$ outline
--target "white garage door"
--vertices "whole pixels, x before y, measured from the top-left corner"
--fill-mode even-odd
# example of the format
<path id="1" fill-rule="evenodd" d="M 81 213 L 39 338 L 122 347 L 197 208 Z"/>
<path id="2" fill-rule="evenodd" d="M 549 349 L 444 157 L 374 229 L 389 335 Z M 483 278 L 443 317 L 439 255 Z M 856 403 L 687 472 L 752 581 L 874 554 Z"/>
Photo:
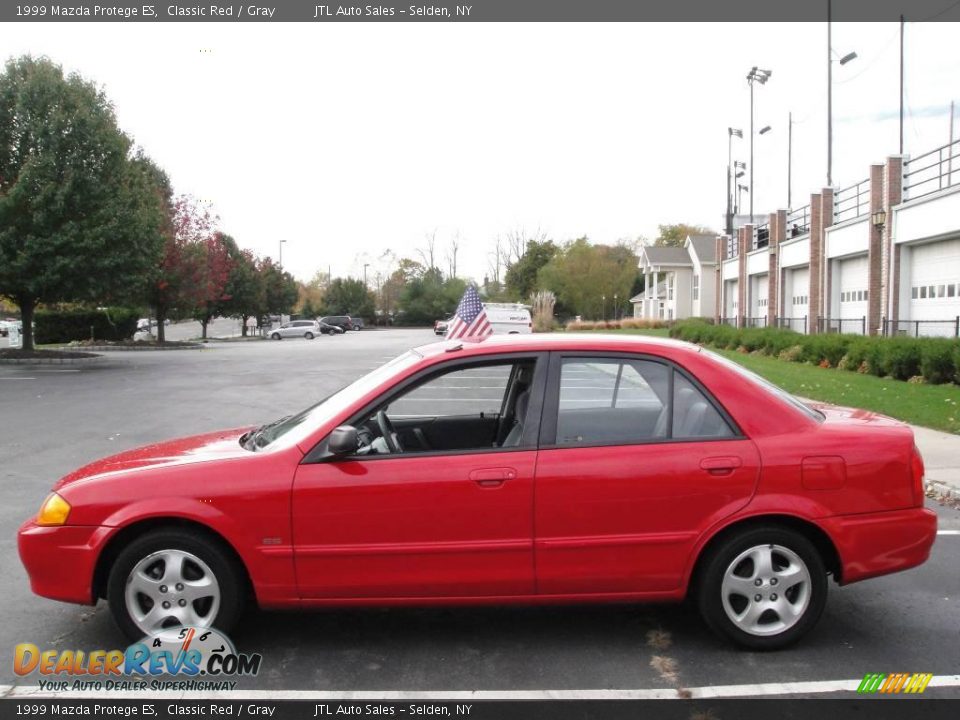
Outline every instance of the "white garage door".
<path id="1" fill-rule="evenodd" d="M 955 320 L 960 314 L 960 238 L 917 246 L 910 249 L 910 267 L 911 283 L 910 320 L 955 321 L 928 324 L 909 328 L 912 335 L 918 329 L 920 335 L 953 335 L 956 331 Z"/>
<path id="2" fill-rule="evenodd" d="M 856 257 L 839 261 L 837 265 L 837 269 L 839 288 L 839 318 L 860 321 L 856 322 L 842 323 L 840 330 L 847 333 L 863 333 L 863 319 L 868 313 L 868 259 L 866 255 Z"/>
<path id="3" fill-rule="evenodd" d="M 751 316 L 755 318 L 766 318 L 768 305 L 768 276 L 765 274 L 751 277 Z M 764 324 L 761 320 L 759 324 Z"/>
<path id="4" fill-rule="evenodd" d="M 724 316 L 727 318 L 733 318 L 737 317 L 738 301 L 738 281 L 734 280 L 725 282 L 725 305 Z"/>
<path id="5" fill-rule="evenodd" d="M 790 323 L 791 329 L 801 332 L 808 331 L 810 323 L 805 321 L 808 315 L 809 301 L 809 267 L 793 268 L 788 271 L 789 277 L 788 290 L 789 296 L 785 298 L 785 306 L 790 309 L 789 315 L 792 319 Z"/>

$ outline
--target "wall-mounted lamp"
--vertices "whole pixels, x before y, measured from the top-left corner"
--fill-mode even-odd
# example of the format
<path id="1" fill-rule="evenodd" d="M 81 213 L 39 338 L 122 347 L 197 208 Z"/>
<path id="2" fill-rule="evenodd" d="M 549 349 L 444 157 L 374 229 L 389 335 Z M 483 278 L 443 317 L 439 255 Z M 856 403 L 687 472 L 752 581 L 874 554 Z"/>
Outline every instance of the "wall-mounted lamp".
<path id="1" fill-rule="evenodd" d="M 886 223 L 886 217 L 887 213 L 884 209 L 880 209 L 872 214 L 871 218 L 872 224 L 876 227 L 883 227 Z"/>

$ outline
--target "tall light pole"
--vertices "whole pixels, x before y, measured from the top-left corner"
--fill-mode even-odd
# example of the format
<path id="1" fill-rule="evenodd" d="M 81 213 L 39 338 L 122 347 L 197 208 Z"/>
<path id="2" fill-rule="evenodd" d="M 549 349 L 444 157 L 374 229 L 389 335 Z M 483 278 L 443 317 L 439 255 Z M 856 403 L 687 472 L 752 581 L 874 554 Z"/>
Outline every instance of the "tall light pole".
<path id="1" fill-rule="evenodd" d="M 371 265 L 368 263 L 364 263 L 363 267 L 364 279 L 364 287 L 366 290 L 367 286 L 367 268 Z"/>
<path id="2" fill-rule="evenodd" d="M 743 138 L 742 130 L 728 127 L 728 154 L 727 177 L 727 190 L 726 233 L 728 236 L 733 234 L 733 214 L 732 210 L 733 202 L 733 190 L 732 185 L 733 181 L 732 142 L 733 137 Z"/>
<path id="3" fill-rule="evenodd" d="M 787 206 L 788 210 L 792 209 L 792 128 L 793 124 L 792 111 L 788 113 L 788 166 L 787 170 L 788 176 L 788 181 L 787 185 L 788 199 Z"/>
<path id="4" fill-rule="evenodd" d="M 282 255 L 283 245 L 288 241 L 284 239 L 280 239 L 278 245 L 278 266 L 282 272 L 283 267 L 282 260 Z"/>
<path id="5" fill-rule="evenodd" d="M 748 84 L 750 88 L 750 147 L 749 172 L 750 178 L 749 183 L 750 219 L 750 223 L 753 224 L 754 208 L 753 204 L 754 192 L 754 86 L 758 81 L 762 86 L 768 81 L 772 74 L 770 70 L 759 69 L 757 66 L 753 66 L 747 76 Z"/>
<path id="6" fill-rule="evenodd" d="M 828 11 L 827 26 L 828 74 L 827 81 L 828 87 L 827 104 L 828 126 L 827 171 L 827 187 L 833 187 L 832 174 L 832 151 L 833 141 L 832 118 L 832 66 L 833 62 L 832 35 L 832 0 L 827 0 Z M 844 65 L 857 57 L 857 52 L 851 52 L 839 59 L 840 65 Z"/>

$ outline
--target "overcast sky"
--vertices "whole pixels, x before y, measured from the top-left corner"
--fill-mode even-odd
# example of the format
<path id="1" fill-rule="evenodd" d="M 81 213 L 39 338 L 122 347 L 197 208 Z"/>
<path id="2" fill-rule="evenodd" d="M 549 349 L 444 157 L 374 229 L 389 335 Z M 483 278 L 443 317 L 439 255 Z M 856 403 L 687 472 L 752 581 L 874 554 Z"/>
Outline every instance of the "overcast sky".
<path id="1" fill-rule="evenodd" d="M 243 246 L 276 257 L 279 239 L 284 239 L 283 264 L 303 280 L 319 270 L 360 277 L 367 262 L 371 284 L 385 249 L 414 258 L 427 233 L 436 232 L 439 259 L 452 235 L 461 237 L 460 274 L 482 279 L 495 238 L 518 228 L 541 231 L 558 242 L 587 234 L 594 243 L 655 236 L 660 223 L 688 222 L 723 228 L 728 125 L 744 128 L 745 139 L 734 144 L 735 157 L 747 160 L 750 97 L 745 77 L 753 64 L 774 71 L 768 85 L 756 89 L 756 130 L 769 124 L 774 130 L 755 140 L 755 213 L 787 206 L 787 113 L 793 111 L 793 206 L 800 207 L 826 180 L 826 24 L 417 24 L 43 23 L 7 28 L 5 53 L 44 55 L 102 85 L 115 105 L 120 125 L 169 173 L 177 191 L 211 202 L 222 226 Z M 898 24 L 833 24 L 833 47 L 839 56 L 855 50 L 859 58 L 834 70 L 834 183 L 841 187 L 866 178 L 871 164 L 898 150 Z M 956 24 L 907 24 L 905 151 L 915 155 L 948 142 L 950 100 L 960 101 L 960 46 Z"/>

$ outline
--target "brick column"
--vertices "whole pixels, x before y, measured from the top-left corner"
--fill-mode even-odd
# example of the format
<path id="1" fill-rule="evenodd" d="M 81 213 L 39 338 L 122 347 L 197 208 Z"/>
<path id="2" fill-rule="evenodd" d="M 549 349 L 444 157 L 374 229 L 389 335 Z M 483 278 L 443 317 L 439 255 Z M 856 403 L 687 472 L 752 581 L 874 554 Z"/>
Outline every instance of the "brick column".
<path id="1" fill-rule="evenodd" d="M 821 192 L 822 201 L 821 210 L 822 225 L 821 258 L 822 283 L 821 290 L 821 314 L 828 319 L 832 316 L 831 298 L 832 294 L 832 266 L 828 258 L 827 235 L 827 229 L 834 224 L 834 189 L 825 187 Z"/>
<path id="2" fill-rule="evenodd" d="M 722 303 L 723 299 L 722 290 L 722 271 L 726 242 L 726 236 L 718 236 L 716 239 L 716 252 L 715 256 L 716 260 L 715 273 L 715 308 L 714 319 L 716 324 L 720 323 L 723 316 L 723 308 Z"/>
<path id="3" fill-rule="evenodd" d="M 882 333 L 881 320 L 885 298 L 883 290 L 883 238 L 881 229 L 873 224 L 872 215 L 883 207 L 884 199 L 883 185 L 884 165 L 876 164 L 870 166 L 870 182 L 868 232 L 868 305 L 866 334 L 874 335 Z"/>
<path id="4" fill-rule="evenodd" d="M 738 257 L 738 300 L 737 323 L 739 327 L 744 327 L 747 314 L 746 300 L 747 296 L 747 284 L 746 261 L 747 253 L 752 244 L 753 232 L 754 227 L 751 223 L 739 228 Z"/>
<path id="5" fill-rule="evenodd" d="M 886 214 L 886 221 L 880 233 L 881 253 L 881 304 L 880 315 L 896 321 L 900 318 L 900 246 L 894 245 L 892 232 L 893 222 L 893 207 L 902 202 L 903 169 L 904 158 L 900 156 L 889 156 L 884 167 L 884 186 L 882 198 L 882 207 Z"/>
<path id="6" fill-rule="evenodd" d="M 770 214 L 769 225 L 770 230 L 769 239 L 768 301 L 767 326 L 773 326 L 779 313 L 779 294 L 780 282 L 778 256 L 780 242 L 786 237 L 786 210 L 781 210 Z"/>
<path id="7" fill-rule="evenodd" d="M 810 205 L 810 232 L 809 247 L 810 251 L 809 272 L 808 313 L 808 331 L 815 334 L 818 330 L 818 318 L 821 313 L 821 273 L 823 258 L 822 198 L 820 194 L 812 194 Z"/>

